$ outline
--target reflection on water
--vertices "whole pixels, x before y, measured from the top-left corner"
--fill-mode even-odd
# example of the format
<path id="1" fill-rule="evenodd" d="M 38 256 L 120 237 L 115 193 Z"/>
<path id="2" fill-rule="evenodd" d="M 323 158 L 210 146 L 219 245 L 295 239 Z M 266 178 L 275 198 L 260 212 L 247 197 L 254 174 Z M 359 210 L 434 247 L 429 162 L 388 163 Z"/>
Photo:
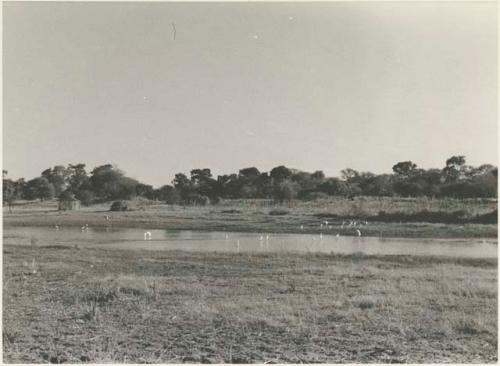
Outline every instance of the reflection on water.
<path id="1" fill-rule="evenodd" d="M 282 234 L 190 231 L 186 230 L 163 230 L 119 229 L 103 228 L 82 230 L 78 228 L 63 227 L 58 229 L 45 227 L 12 227 L 3 229 L 3 244 L 31 245 L 34 238 L 37 245 L 72 245 L 113 248 L 163 250 L 209 251 L 228 252 L 274 252 L 278 251 L 297 252 L 353 253 L 360 252 L 367 254 L 384 254 L 427 255 L 462 257 L 481 257 L 488 258 L 497 257 L 497 239 L 414 239 L 363 237 L 336 237 L 332 235 Z M 144 240 L 144 231 L 150 231 L 152 240 Z"/>

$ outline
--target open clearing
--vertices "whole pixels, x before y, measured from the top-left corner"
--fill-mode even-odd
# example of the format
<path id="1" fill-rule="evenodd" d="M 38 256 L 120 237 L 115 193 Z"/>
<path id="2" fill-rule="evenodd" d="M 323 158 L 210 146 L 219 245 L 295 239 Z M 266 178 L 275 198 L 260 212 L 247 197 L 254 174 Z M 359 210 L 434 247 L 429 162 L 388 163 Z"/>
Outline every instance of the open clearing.
<path id="1" fill-rule="evenodd" d="M 70 247 L 40 247 L 4 246 L 3 336 L 4 362 L 190 362 L 242 363 L 361 362 L 459 363 L 470 362 L 492 363 L 497 361 L 497 260 L 436 258 L 432 257 L 337 255 L 315 254 L 259 254 L 203 253 L 175 251 L 150 252 L 135 250 L 111 250 Z"/>

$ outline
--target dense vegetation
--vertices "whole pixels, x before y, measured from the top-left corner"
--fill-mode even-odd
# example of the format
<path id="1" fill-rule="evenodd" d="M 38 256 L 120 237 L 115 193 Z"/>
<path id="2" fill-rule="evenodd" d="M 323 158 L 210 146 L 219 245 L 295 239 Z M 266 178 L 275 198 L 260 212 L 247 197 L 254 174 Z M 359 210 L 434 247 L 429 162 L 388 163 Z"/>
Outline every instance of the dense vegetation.
<path id="1" fill-rule="evenodd" d="M 392 167 L 393 174 L 376 174 L 348 169 L 343 170 L 340 177 L 326 177 L 322 171 L 310 173 L 288 168 L 284 166 L 275 167 L 269 172 L 261 172 L 255 167 L 241 169 L 238 173 L 213 177 L 209 169 L 192 169 L 189 177 L 182 173 L 176 174 L 171 185 L 164 185 L 157 189 L 126 176 L 124 172 L 112 165 L 108 164 L 96 167 L 88 174 L 85 164 L 58 166 L 44 170 L 39 177 L 26 181 L 22 179 L 15 181 L 7 178 L 7 171 L 3 171 L 3 201 L 10 205 L 14 200 L 25 199 L 29 200 L 74 197 L 86 205 L 96 202 L 125 199 L 130 199 L 137 196 L 169 203 L 198 204 L 216 203 L 222 198 L 230 199 L 243 198 L 264 198 L 282 201 L 293 199 L 309 200 L 329 196 L 342 196 L 352 198 L 359 195 L 369 196 L 434 197 L 472 198 L 477 197 L 497 197 L 497 167 L 487 164 L 476 167 L 466 165 L 465 156 L 454 156 L 446 161 L 446 165 L 441 169 L 422 169 L 410 161 L 399 162 Z"/>

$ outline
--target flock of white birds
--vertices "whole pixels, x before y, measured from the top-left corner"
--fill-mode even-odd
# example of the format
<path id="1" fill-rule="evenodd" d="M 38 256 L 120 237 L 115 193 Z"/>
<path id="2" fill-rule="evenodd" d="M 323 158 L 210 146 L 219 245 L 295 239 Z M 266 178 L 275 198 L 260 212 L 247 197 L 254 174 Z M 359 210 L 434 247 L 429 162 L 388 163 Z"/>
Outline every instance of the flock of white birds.
<path id="1" fill-rule="evenodd" d="M 350 221 L 342 221 L 340 228 L 341 229 L 351 228 L 355 229 L 356 236 L 360 237 L 363 235 L 359 229 L 364 225 L 368 225 L 368 221 L 358 220 L 352 220 Z M 270 235 L 260 235 L 259 240 L 261 249 L 264 247 L 264 240 L 267 248 L 269 244 Z M 320 227 L 328 230 L 332 230 L 333 226 L 328 222 L 330 221 L 325 220 L 320 223 Z M 152 240 L 152 233 L 149 231 L 145 231 L 143 237 L 144 235 L 144 240 Z M 320 233 L 318 237 L 314 235 L 312 237 L 312 241 L 323 240 L 323 233 Z M 85 232 L 89 230 L 89 224 L 84 224 L 81 228 L 81 232 Z M 238 253 L 240 249 L 240 243 L 239 238 L 236 242 L 236 246 Z M 111 218 L 110 215 L 105 215 L 105 220 L 110 222 Z M 54 228 L 56 231 L 60 229 L 60 225 L 54 225 Z M 229 240 L 229 234 L 225 234 L 225 241 Z M 304 225 L 300 225 L 299 228 L 300 230 L 304 230 Z M 336 233 L 335 237 L 340 237 L 340 233 Z"/>

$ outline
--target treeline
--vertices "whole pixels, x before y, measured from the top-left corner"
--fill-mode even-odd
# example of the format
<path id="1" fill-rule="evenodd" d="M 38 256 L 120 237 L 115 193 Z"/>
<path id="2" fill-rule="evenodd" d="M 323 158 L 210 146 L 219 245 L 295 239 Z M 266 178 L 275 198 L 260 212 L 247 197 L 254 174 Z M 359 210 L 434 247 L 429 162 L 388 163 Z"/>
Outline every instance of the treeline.
<path id="1" fill-rule="evenodd" d="M 393 174 L 376 174 L 348 169 L 342 170 L 341 177 L 326 177 L 322 171 L 310 173 L 288 168 L 284 166 L 275 167 L 269 172 L 261 172 L 255 167 L 241 169 L 238 173 L 213 177 L 210 169 L 192 169 L 189 177 L 182 173 L 176 174 L 171 185 L 165 185 L 157 189 L 126 176 L 124 172 L 110 164 L 100 166 L 87 173 L 85 164 L 58 166 L 44 170 L 39 177 L 26 181 L 22 179 L 15 181 L 7 178 L 7 172 L 3 171 L 3 201 L 11 204 L 14 200 L 24 199 L 29 200 L 74 197 L 80 200 L 84 205 L 99 202 L 130 199 L 134 197 L 141 197 L 173 204 L 200 204 L 216 203 L 221 199 L 252 198 L 263 198 L 283 201 L 292 199 L 311 200 L 334 195 L 352 198 L 356 196 L 390 196 L 413 197 L 419 196 L 464 198 L 485 197 L 497 197 L 497 167 L 487 164 L 475 167 L 466 164 L 465 156 L 454 156 L 446 161 L 446 165 L 441 169 L 422 169 L 410 161 L 399 162 L 392 167 Z"/>

